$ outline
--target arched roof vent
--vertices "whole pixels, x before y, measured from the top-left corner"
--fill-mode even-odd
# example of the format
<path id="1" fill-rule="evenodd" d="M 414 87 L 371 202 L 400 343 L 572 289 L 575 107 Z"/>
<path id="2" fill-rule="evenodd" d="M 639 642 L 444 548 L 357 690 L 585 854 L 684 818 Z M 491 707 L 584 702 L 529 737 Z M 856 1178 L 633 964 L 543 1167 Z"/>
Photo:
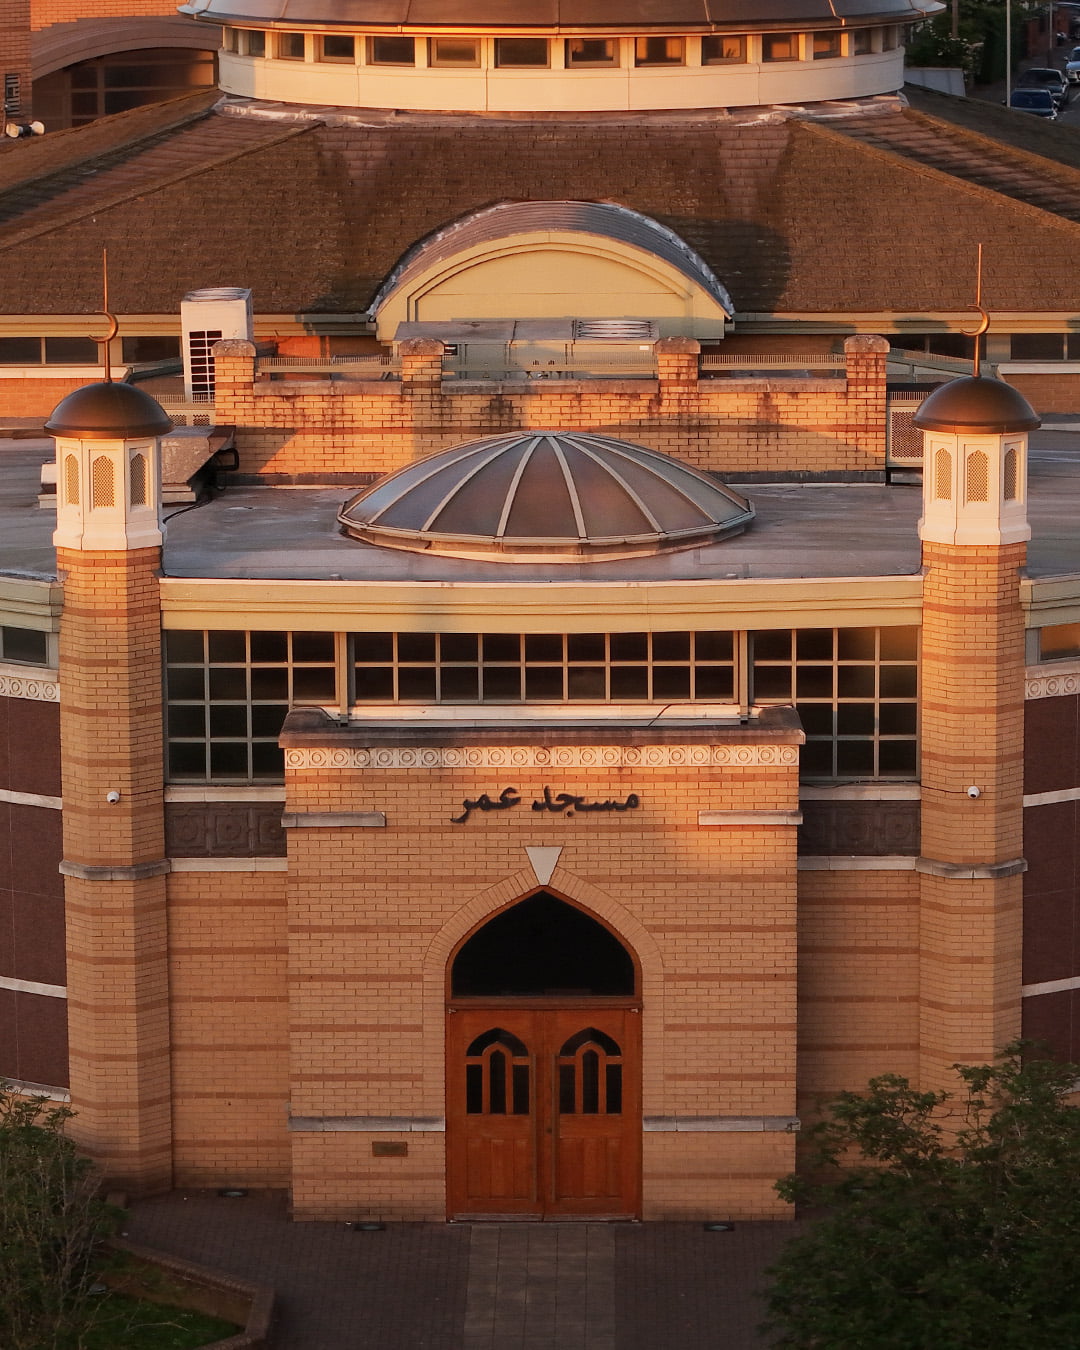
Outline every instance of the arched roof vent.
<path id="1" fill-rule="evenodd" d="M 532 431 L 487 438 L 437 453 L 408 466 L 350 499 L 338 515 L 344 532 L 355 538 L 393 548 L 508 562 L 574 562 L 643 556 L 708 543 L 742 531 L 754 516 L 750 503 L 727 487 L 665 454 L 617 439 L 586 433 Z"/>

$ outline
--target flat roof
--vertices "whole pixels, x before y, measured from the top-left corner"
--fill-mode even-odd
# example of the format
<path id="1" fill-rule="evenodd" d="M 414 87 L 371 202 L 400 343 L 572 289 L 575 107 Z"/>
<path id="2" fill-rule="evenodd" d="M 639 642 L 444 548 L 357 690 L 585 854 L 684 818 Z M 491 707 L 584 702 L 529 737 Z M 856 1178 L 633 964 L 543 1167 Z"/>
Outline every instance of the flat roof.
<path id="1" fill-rule="evenodd" d="M 606 562 L 559 564 L 481 562 L 397 551 L 346 538 L 338 532 L 337 511 L 352 493 L 348 487 L 230 487 L 203 506 L 166 508 L 165 575 L 176 578 L 417 582 L 584 582 L 829 578 L 915 575 L 921 566 L 917 528 L 922 496 L 918 486 L 854 484 L 740 484 L 734 478 L 729 485 L 752 500 L 758 515 L 745 534 L 707 546 L 645 558 Z M 1080 421 L 1074 431 L 1039 431 L 1032 435 L 1029 492 L 1033 538 L 1029 548 L 1028 574 L 1033 578 L 1080 573 Z M 53 578 L 57 575 L 51 537 L 56 516 L 38 505 L 40 465 L 53 457 L 49 440 L 0 440 L 0 575 Z"/>

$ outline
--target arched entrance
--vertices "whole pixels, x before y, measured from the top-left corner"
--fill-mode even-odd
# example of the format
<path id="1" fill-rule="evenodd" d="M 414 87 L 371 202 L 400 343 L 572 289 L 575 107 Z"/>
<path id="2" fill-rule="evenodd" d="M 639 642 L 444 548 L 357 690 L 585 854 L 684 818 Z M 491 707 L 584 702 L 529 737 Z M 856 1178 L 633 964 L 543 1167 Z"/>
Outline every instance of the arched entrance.
<path id="1" fill-rule="evenodd" d="M 548 891 L 539 891 L 493 917 L 458 946 L 448 966 L 447 1061 L 447 1156 L 448 1210 L 450 1218 L 497 1219 L 637 1218 L 640 1210 L 641 1135 L 639 970 L 632 955 L 606 925 Z"/>

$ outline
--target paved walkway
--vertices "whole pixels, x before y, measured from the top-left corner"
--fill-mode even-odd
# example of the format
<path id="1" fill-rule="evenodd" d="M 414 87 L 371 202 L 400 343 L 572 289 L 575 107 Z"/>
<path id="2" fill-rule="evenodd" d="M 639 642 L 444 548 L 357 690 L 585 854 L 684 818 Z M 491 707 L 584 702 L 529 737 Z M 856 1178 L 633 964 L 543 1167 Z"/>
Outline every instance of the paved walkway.
<path id="1" fill-rule="evenodd" d="M 253 1193 L 244 1199 L 224 1199 L 213 1193 L 188 1191 L 135 1204 L 125 1233 L 134 1241 L 274 1286 L 278 1298 L 273 1350 L 590 1350 L 760 1350 L 766 1343 L 755 1331 L 763 1313 L 757 1294 L 764 1270 L 794 1229 L 789 1223 L 741 1224 L 732 1233 L 706 1233 L 701 1224 L 481 1224 L 473 1225 L 393 1224 L 378 1232 L 358 1232 L 341 1223 L 289 1223 L 282 1194 Z"/>

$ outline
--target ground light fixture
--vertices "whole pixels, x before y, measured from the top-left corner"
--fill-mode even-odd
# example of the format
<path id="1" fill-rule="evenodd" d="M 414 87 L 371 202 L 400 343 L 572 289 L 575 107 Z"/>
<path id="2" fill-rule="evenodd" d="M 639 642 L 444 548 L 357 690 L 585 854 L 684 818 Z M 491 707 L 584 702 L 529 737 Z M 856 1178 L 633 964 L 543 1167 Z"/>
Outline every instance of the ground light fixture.
<path id="1" fill-rule="evenodd" d="M 377 1220 L 364 1220 L 362 1221 L 354 1221 L 349 1225 L 354 1232 L 376 1232 L 385 1230 L 385 1224 Z"/>
<path id="2" fill-rule="evenodd" d="M 734 1231 L 735 1225 L 733 1221 L 729 1220 L 711 1220 L 703 1222 L 703 1228 L 705 1232 L 726 1233 Z"/>
<path id="3" fill-rule="evenodd" d="M 234 1199 L 245 1198 L 248 1196 L 248 1190 L 243 1188 L 222 1188 L 217 1191 L 218 1197 Z"/>

